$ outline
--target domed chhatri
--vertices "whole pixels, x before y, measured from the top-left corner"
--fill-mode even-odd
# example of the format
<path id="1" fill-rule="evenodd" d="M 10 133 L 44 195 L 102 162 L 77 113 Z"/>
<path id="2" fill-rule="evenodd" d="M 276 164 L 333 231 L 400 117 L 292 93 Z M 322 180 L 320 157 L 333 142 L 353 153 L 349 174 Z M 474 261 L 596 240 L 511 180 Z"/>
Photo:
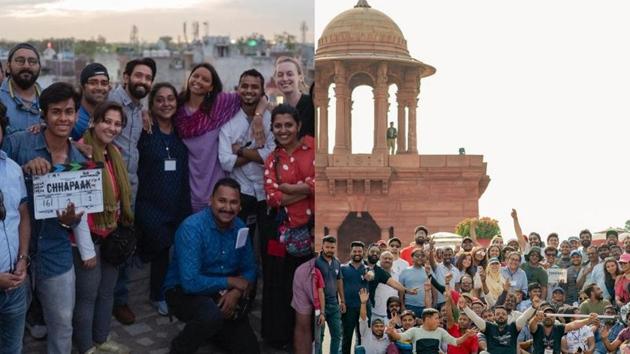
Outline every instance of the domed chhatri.
<path id="1" fill-rule="evenodd" d="M 395 226 L 397 236 L 405 243 L 412 240 L 414 229 L 419 223 L 425 225 L 432 231 L 452 231 L 460 220 L 478 216 L 480 198 L 491 180 L 486 173 L 487 167 L 482 155 L 423 155 L 418 153 L 418 111 L 421 80 L 435 73 L 435 68 L 411 57 L 406 39 L 398 25 L 387 15 L 371 7 L 366 0 L 359 0 L 354 7 L 336 16 L 325 28 L 319 40 L 315 58 L 315 84 L 314 93 L 317 133 L 316 176 L 316 240 L 320 240 L 324 233 L 337 235 L 340 255 L 349 255 L 350 241 L 359 239 L 368 244 L 387 237 Z M 358 153 L 353 150 L 353 139 L 372 140 L 372 153 Z M 373 102 L 353 98 L 353 91 L 360 86 L 369 86 L 372 90 Z M 373 117 L 354 115 L 353 106 L 373 104 Z M 355 130 L 369 120 L 373 120 L 373 134 L 355 136 Z M 389 148 L 388 125 L 396 124 L 395 153 Z M 393 123 L 389 121 L 389 113 L 398 113 Z M 335 133 L 329 136 L 329 124 L 334 126 Z M 331 113 L 334 99 L 334 118 Z"/>
<path id="2" fill-rule="evenodd" d="M 359 0 L 355 7 L 336 16 L 325 28 L 318 42 L 316 57 L 318 61 L 335 60 L 340 58 L 369 59 L 386 60 L 417 65 L 422 63 L 412 58 L 409 53 L 406 39 L 397 24 L 388 16 L 382 12 L 371 7 L 366 0 Z M 423 77 L 434 73 L 436 69 L 424 64 Z"/>

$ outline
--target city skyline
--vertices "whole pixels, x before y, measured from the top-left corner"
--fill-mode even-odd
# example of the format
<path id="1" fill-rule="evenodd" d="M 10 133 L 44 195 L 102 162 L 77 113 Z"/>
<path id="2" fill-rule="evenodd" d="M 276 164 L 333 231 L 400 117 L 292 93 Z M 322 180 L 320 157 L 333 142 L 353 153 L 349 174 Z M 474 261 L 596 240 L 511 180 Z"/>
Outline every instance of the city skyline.
<path id="1" fill-rule="evenodd" d="M 275 34 L 287 32 L 295 36 L 299 42 L 302 36 L 302 22 L 306 23 L 307 28 L 305 35 L 307 42 L 313 42 L 313 3 L 309 1 L 302 1 L 286 3 L 275 0 L 267 0 L 263 2 L 252 0 L 183 0 L 176 2 L 164 0 L 137 0 L 133 2 L 118 0 L 99 3 L 75 0 L 29 0 L 25 1 L 5 0 L 2 4 L 3 11 L 0 15 L 0 39 L 14 41 L 39 40 L 52 37 L 61 38 L 74 38 L 84 40 L 97 39 L 100 35 L 110 42 L 126 42 L 130 40 L 133 25 L 137 26 L 139 42 L 155 42 L 160 36 L 171 36 L 174 42 L 184 41 L 183 22 L 187 22 L 187 35 L 189 43 L 193 37 L 192 23 L 196 21 L 200 24 L 199 33 L 202 37 L 205 33 L 204 21 L 208 23 L 208 34 L 217 36 L 244 37 L 256 32 L 271 40 Z M 241 25 L 235 26 L 233 19 L 238 17 Z"/>

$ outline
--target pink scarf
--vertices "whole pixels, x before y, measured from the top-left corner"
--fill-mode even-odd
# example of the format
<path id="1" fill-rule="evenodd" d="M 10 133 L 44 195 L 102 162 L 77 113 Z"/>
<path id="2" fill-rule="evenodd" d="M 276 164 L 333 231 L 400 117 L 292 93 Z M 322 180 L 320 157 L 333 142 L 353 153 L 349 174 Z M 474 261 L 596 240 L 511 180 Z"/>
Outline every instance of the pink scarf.
<path id="1" fill-rule="evenodd" d="M 181 138 L 193 138 L 204 134 L 210 131 L 220 128 L 236 114 L 240 108 L 240 98 L 239 94 L 235 92 L 227 93 L 221 92 L 216 97 L 209 114 L 204 113 L 201 109 L 198 109 L 190 115 L 184 106 L 180 107 L 176 113 L 175 124 L 178 132 Z"/>

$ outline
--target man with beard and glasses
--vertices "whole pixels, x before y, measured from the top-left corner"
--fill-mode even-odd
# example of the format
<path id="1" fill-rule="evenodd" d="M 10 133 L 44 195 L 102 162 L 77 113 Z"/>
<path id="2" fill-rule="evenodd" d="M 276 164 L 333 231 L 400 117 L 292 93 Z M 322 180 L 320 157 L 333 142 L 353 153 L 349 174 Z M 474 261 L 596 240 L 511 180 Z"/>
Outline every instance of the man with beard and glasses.
<path id="1" fill-rule="evenodd" d="M 537 309 L 536 315 L 529 321 L 529 329 L 533 337 L 533 354 L 560 354 L 562 337 L 568 333 L 579 329 L 597 320 L 597 313 L 591 313 L 588 318 L 576 321 L 566 324 L 556 323 L 554 317 L 549 315 L 554 313 L 554 309 L 549 306 L 542 306 Z"/>
<path id="2" fill-rule="evenodd" d="M 36 82 L 39 76 L 41 67 L 39 54 L 35 47 L 27 43 L 19 43 L 9 51 L 7 63 L 7 79 L 3 81 L 0 87 L 0 101 L 7 109 L 6 115 L 9 122 L 7 132 L 7 136 L 15 132 L 26 130 L 34 126 L 39 126 L 41 122 L 40 117 L 40 111 L 39 98 L 41 90 L 39 86 Z"/>
<path id="3" fill-rule="evenodd" d="M 138 178 L 137 174 L 139 158 L 139 154 L 137 146 L 143 127 L 143 107 L 141 100 L 149 94 L 156 74 L 156 65 L 154 60 L 150 58 L 130 60 L 126 65 L 123 74 L 123 83 L 109 93 L 108 99 L 118 103 L 122 106 L 128 122 L 114 141 L 115 145 L 119 147 L 128 172 L 131 189 L 131 195 L 132 209 L 135 208 L 135 203 L 137 191 Z M 114 294 L 115 299 L 113 314 L 120 323 L 127 325 L 135 323 L 135 315 L 128 305 L 128 291 L 127 287 L 128 277 L 128 264 L 120 265 L 119 275 Z"/>
<path id="4" fill-rule="evenodd" d="M 80 107 L 77 113 L 77 121 L 72 131 L 71 135 L 72 139 L 78 141 L 83 135 L 89 126 L 90 119 L 96 105 L 105 101 L 111 88 L 109 75 L 105 66 L 99 63 L 90 63 L 82 70 L 80 76 L 81 98 Z"/>
<path id="5" fill-rule="evenodd" d="M 465 313 L 485 336 L 487 345 L 487 352 L 494 354 L 517 354 L 517 340 L 519 332 L 526 326 L 528 320 L 535 312 L 534 307 L 530 308 L 520 316 L 515 322 L 508 323 L 508 311 L 502 306 L 498 305 L 494 307 L 494 319 L 496 322 L 485 321 L 480 317 L 471 309 L 467 306 L 463 309 Z M 536 298 L 535 301 L 536 306 L 540 303 L 540 299 Z"/>
<path id="6" fill-rule="evenodd" d="M 612 319 L 600 320 L 599 326 L 593 325 L 592 329 L 595 341 L 595 349 L 594 354 L 607 354 L 608 351 L 603 341 L 603 337 L 607 339 L 609 343 L 614 342 L 618 335 L 625 327 L 625 326 L 622 322 L 618 320 L 616 308 L 612 305 L 606 307 L 604 311 L 604 315 L 611 316 L 615 316 L 616 318 Z"/>
<path id="7" fill-rule="evenodd" d="M 338 353 L 341 343 L 342 336 L 341 319 L 341 315 L 346 311 L 343 283 L 343 276 L 340 270 L 341 265 L 339 261 L 335 256 L 337 243 L 335 237 L 329 235 L 322 238 L 322 250 L 314 265 L 321 271 L 325 284 L 324 292 L 325 296 L 325 309 L 324 313 L 331 337 L 329 353 Z M 321 339 L 323 343 L 324 331 L 321 331 Z"/>
<path id="8" fill-rule="evenodd" d="M 364 243 L 360 241 L 352 241 L 351 246 L 350 261 L 340 267 L 343 278 L 344 293 L 346 302 L 346 312 L 341 316 L 343 332 L 342 347 L 342 354 L 350 354 L 352 343 L 352 333 L 356 332 L 358 342 L 360 342 L 360 335 L 357 330 L 359 321 L 359 315 L 361 304 L 359 296 L 359 290 L 367 288 L 368 284 L 364 277 L 367 269 L 363 260 L 363 256 L 365 247 Z"/>
<path id="9" fill-rule="evenodd" d="M 587 286 L 584 291 L 588 299 L 580 304 L 579 309 L 581 314 L 586 314 L 595 313 L 600 315 L 604 313 L 604 308 L 609 305 L 611 305 L 610 301 L 604 299 L 602 290 L 597 284 L 593 283 Z"/>
<path id="10" fill-rule="evenodd" d="M 400 253 L 400 258 L 408 262 L 409 266 L 413 265 L 413 260 L 411 254 L 416 248 L 424 248 L 425 243 L 428 241 L 428 230 L 424 225 L 420 225 L 415 228 L 414 233 L 414 241 L 408 246 L 402 249 Z"/>
<path id="11" fill-rule="evenodd" d="M 275 148 L 274 136 L 267 129 L 264 146 L 255 146 L 252 136 L 253 124 L 256 108 L 264 94 L 265 81 L 261 73 L 254 69 L 250 69 L 241 74 L 237 90 L 240 96 L 241 108 L 231 120 L 221 127 L 219 138 L 219 160 L 224 171 L 228 172 L 231 177 L 238 181 L 241 186 L 242 209 L 239 215 L 246 223 L 250 229 L 250 237 L 253 243 L 256 228 L 258 228 L 261 241 L 253 244 L 258 255 L 260 250 L 266 250 L 267 240 L 276 236 L 273 220 L 267 213 L 266 197 L 263 184 L 264 176 L 264 168 L 263 163 Z M 267 127 L 271 126 L 271 114 L 266 110 L 263 116 L 263 126 Z"/>
<path id="12" fill-rule="evenodd" d="M 604 264 L 600 261 L 598 251 L 595 245 L 587 247 L 586 254 L 588 261 L 583 264 L 582 272 L 578 275 L 577 284 L 579 289 L 584 290 L 586 286 L 592 283 L 597 283 L 604 291 L 605 298 L 610 298 L 608 292 L 605 286 L 605 282 L 603 268 Z M 601 280 L 596 277 L 601 277 Z"/>
<path id="13" fill-rule="evenodd" d="M 170 310 L 180 320 L 186 323 L 185 328 L 172 340 L 170 353 L 195 353 L 208 337 L 217 340 L 232 354 L 249 353 L 255 354 L 260 352 L 258 343 L 247 316 L 238 316 L 239 306 L 241 298 L 246 298 L 248 289 L 256 278 L 256 264 L 251 243 L 247 241 L 247 230 L 244 223 L 237 217 L 240 207 L 240 186 L 234 179 L 225 178 L 218 181 L 214 186 L 210 202 L 210 206 L 185 219 L 176 232 L 174 244 L 174 255 L 164 282 L 165 295 Z"/>

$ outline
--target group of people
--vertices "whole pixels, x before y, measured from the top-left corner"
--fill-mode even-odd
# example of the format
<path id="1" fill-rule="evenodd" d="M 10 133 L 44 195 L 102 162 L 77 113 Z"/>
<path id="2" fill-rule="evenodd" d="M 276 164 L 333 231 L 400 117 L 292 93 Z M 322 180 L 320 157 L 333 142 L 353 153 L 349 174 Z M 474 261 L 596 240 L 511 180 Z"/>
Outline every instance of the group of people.
<path id="1" fill-rule="evenodd" d="M 292 57 L 278 57 L 272 79 L 284 103 L 274 106 L 265 95 L 265 77 L 255 69 L 244 70 L 233 93 L 224 89 L 218 71 L 209 63 L 194 65 L 184 87 L 179 90 L 168 82 L 156 83 L 157 65 L 151 58 L 138 58 L 126 62 L 120 84 L 112 88 L 114 79 L 103 64 L 91 63 L 81 70 L 78 86 L 58 81 L 43 89 L 36 83 L 42 66 L 37 48 L 22 42 L 9 51 L 5 77 L 0 87 L 0 310 L 0 353 L 21 353 L 25 327 L 34 338 L 46 338 L 47 353 L 69 354 L 73 347 L 80 353 L 129 353 L 129 348 L 110 339 L 112 314 L 122 324 L 134 324 L 135 316 L 127 301 L 129 268 L 139 260 L 150 265 L 150 300 L 159 314 L 175 316 L 186 325 L 171 342 L 171 353 L 193 353 L 210 338 L 233 353 L 257 353 L 261 350 L 247 318 L 261 274 L 263 279 L 263 338 L 272 345 L 283 347 L 292 342 L 294 313 L 290 305 L 293 274 L 313 250 L 314 184 L 314 111 L 300 62 Z M 58 206 L 55 218 L 34 218 L 35 193 L 33 179 L 50 173 L 56 165 L 102 166 L 102 212 L 88 213 L 72 203 Z"/>
<path id="2" fill-rule="evenodd" d="M 412 244 L 406 245 L 396 236 L 367 246 L 361 241 L 352 242 L 348 262 L 342 265 L 336 257 L 336 239 L 332 236 L 324 236 L 322 250 L 313 263 L 311 305 L 320 319 L 316 318 L 315 327 L 327 320 L 331 347 L 323 349 L 325 353 L 412 354 L 433 353 L 547 354 L 558 353 L 630 353 L 630 331 L 627 326 L 630 320 L 630 237 L 620 240 L 617 230 L 608 230 L 605 241 L 597 245 L 593 243 L 591 231 L 585 229 L 561 242 L 557 233 L 548 234 L 545 243 L 538 232 L 523 233 L 516 210 L 511 210 L 516 237 L 507 239 L 497 234 L 486 247 L 478 241 L 476 234 L 477 223 L 470 225 L 471 235 L 463 237 L 460 245 L 438 247 L 425 226 L 417 226 Z M 320 347 L 321 337 L 311 338 Z"/>

